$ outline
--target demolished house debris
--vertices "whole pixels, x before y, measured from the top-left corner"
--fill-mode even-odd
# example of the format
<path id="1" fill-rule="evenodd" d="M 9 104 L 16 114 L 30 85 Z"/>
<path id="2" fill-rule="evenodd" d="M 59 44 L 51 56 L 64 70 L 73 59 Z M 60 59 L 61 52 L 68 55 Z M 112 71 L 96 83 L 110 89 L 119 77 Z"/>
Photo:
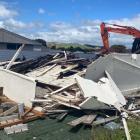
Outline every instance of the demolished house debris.
<path id="1" fill-rule="evenodd" d="M 6 116 L 8 120 L 3 120 L 3 118 L 0 118 L 0 128 L 4 128 L 8 135 L 9 133 L 6 127 L 10 127 L 16 124 L 24 123 L 31 120 L 46 116 L 53 117 L 58 117 L 58 120 L 61 121 L 72 111 L 80 110 L 84 112 L 84 115 L 81 117 L 68 123 L 70 125 L 74 127 L 80 124 L 94 126 L 111 122 L 116 119 L 120 119 L 121 117 L 124 126 L 127 139 L 129 140 L 131 139 L 127 125 L 126 121 L 127 115 L 139 118 L 137 111 L 139 108 L 139 90 L 140 66 L 139 59 L 140 55 L 137 55 L 135 60 L 131 54 L 110 54 L 99 58 L 92 63 L 88 60 L 81 58 L 77 58 L 65 52 L 54 55 L 49 55 L 41 57 L 31 60 L 27 60 L 17 64 L 13 64 L 9 70 L 1 68 L 0 71 L 0 85 L 3 89 L 3 92 L 0 97 L 1 101 L 1 105 L 10 102 L 11 106 L 6 111 L 3 106 L 1 113 L 1 117 Z M 24 107 L 23 111 L 18 111 L 17 105 L 18 103 L 23 104 L 24 102 Z M 99 115 L 105 118 L 98 120 Z M 14 116 L 13 112 L 16 112 L 16 116 Z M 19 116 L 20 112 L 24 112 Z M 8 111 L 10 114 L 6 115 Z M 111 113 L 107 113 L 108 110 Z M 13 121 L 16 119 L 18 121 Z M 136 98 L 134 101 L 134 97 Z M 6 121 L 4 125 L 4 121 Z"/>

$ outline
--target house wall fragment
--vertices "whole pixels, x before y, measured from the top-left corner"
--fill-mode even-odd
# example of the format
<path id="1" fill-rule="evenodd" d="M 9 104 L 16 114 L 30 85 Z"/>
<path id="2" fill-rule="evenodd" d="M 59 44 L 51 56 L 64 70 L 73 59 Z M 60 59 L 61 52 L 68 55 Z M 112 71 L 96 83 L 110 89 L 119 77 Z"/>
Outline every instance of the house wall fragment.
<path id="1" fill-rule="evenodd" d="M 0 87 L 1 87 L 5 88 L 3 90 L 3 94 L 9 98 L 10 99 L 18 103 L 24 103 L 25 105 L 26 106 L 31 107 L 32 105 L 31 101 L 30 103 L 30 99 L 31 99 L 35 98 L 35 94 L 36 84 L 35 80 L 26 76 L 4 69 L 1 69 L 0 67 Z"/>

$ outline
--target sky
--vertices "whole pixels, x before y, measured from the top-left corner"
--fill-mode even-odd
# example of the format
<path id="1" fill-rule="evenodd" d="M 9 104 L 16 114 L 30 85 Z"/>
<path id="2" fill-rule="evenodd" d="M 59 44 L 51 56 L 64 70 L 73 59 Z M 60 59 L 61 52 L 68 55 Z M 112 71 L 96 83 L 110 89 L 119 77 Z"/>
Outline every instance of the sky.
<path id="1" fill-rule="evenodd" d="M 134 28 L 140 29 L 140 0 L 0 0 L 0 27 L 7 29 L 33 39 L 40 38 L 44 39 L 48 42 L 57 42 L 72 43 L 89 44 L 98 45 L 102 46 L 102 42 L 100 34 L 100 27 L 101 22 L 105 22 L 109 23 L 136 27 Z M 133 36 L 122 35 L 113 33 L 110 33 L 110 44 L 120 44 L 124 45 L 131 46 L 133 41 Z"/>

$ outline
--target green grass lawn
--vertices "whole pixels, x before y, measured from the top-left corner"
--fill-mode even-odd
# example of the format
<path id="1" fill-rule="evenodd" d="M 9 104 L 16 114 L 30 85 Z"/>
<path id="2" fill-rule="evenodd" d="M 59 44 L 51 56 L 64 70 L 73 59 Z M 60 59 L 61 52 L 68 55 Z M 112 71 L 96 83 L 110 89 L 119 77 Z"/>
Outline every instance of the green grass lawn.
<path id="1" fill-rule="evenodd" d="M 106 129 L 105 128 L 101 126 L 99 127 L 93 128 L 91 134 L 92 132 L 92 140 L 126 140 L 125 133 L 123 129 L 122 130 L 118 129 L 120 130 L 112 130 L 114 131 Z M 127 121 L 128 123 L 128 127 L 130 131 L 131 139 L 134 140 L 140 140 L 140 121 L 133 120 L 129 120 Z"/>
<path id="2" fill-rule="evenodd" d="M 50 119 L 48 118 L 41 120 L 40 119 L 32 122 L 28 123 L 29 129 L 29 131 L 15 134 L 9 135 L 7 136 L 4 131 L 1 130 L 0 133 L 0 140 L 34 140 L 32 139 L 39 140 L 126 140 L 124 130 L 115 130 L 113 131 L 106 129 L 102 126 L 97 127 L 95 128 L 87 127 L 83 125 L 80 125 L 74 128 L 73 128 L 67 124 L 70 121 L 76 118 L 81 116 L 83 114 L 81 114 L 77 111 L 75 115 L 75 113 L 67 116 L 64 121 L 60 122 L 57 121 L 57 119 Z M 129 120 L 128 123 L 128 125 L 132 139 L 133 140 L 140 140 L 140 122 L 133 120 Z"/>

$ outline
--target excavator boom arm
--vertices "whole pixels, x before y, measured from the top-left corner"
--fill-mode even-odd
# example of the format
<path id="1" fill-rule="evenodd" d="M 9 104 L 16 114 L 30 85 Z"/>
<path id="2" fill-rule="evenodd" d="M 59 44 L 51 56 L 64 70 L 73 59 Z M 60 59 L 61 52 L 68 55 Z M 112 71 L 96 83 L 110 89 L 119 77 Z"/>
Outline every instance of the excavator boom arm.
<path id="1" fill-rule="evenodd" d="M 131 35 L 135 37 L 136 38 L 140 38 L 140 31 L 132 27 L 124 26 L 122 26 L 114 24 L 107 24 L 110 25 L 114 26 L 112 27 L 106 27 L 106 23 L 101 23 L 100 27 L 101 31 L 101 35 L 103 42 L 103 46 L 104 44 L 103 50 L 108 52 L 109 50 L 109 32 L 119 33 L 122 34 Z"/>

